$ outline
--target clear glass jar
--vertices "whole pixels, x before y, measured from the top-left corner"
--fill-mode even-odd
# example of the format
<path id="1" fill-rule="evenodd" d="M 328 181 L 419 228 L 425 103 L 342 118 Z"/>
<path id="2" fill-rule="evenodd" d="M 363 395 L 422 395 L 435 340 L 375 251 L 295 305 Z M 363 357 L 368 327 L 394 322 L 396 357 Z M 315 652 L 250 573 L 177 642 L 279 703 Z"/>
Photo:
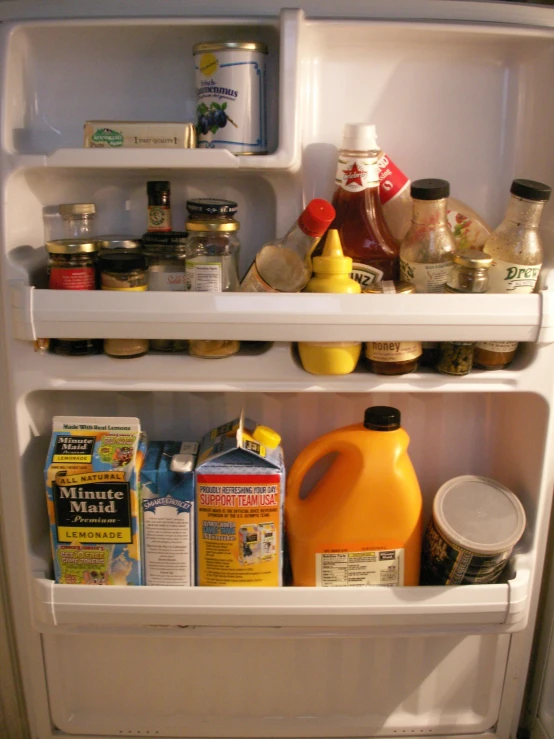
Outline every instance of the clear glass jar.
<path id="1" fill-rule="evenodd" d="M 95 290 L 97 286 L 96 258 L 98 246 L 96 242 L 89 239 L 60 239 L 46 242 L 46 248 L 48 255 L 48 289 L 63 290 Z M 49 346 L 55 353 L 67 356 L 84 356 L 100 353 L 102 346 L 101 340 L 97 340 L 78 338 L 70 339 L 52 339 Z M 40 339 L 39 350 L 44 350 L 47 345 L 48 339 Z"/>
<path id="2" fill-rule="evenodd" d="M 493 258 L 479 250 L 462 250 L 452 253 L 452 270 L 446 285 L 446 293 L 486 293 L 489 286 L 489 269 Z M 474 350 L 475 346 L 474 342 L 456 341 L 458 342 L 440 342 L 437 346 L 436 352 L 435 369 L 442 374 L 461 376 L 468 374 L 473 369 Z"/>
<path id="3" fill-rule="evenodd" d="M 144 251 L 147 261 L 147 278 L 149 291 L 185 291 L 185 265 L 187 232 L 170 232 L 166 234 L 144 234 Z M 184 339 L 150 339 L 150 351 L 173 352 L 182 352 L 188 350 L 188 341 Z"/>
<path id="4" fill-rule="evenodd" d="M 59 212 L 62 218 L 64 235 L 67 239 L 84 238 L 93 236 L 94 230 L 94 221 L 96 210 L 95 204 L 91 203 L 72 203 L 59 205 Z"/>
<path id="5" fill-rule="evenodd" d="M 422 353 L 422 346 L 420 341 L 383 341 L 381 342 L 369 342 L 364 345 L 364 355 L 370 371 L 384 375 L 401 375 L 417 371 L 420 357 Z M 395 282 L 386 280 L 371 285 L 362 292 L 366 293 L 393 294 L 399 293 L 404 294 L 412 294 L 416 292 L 414 284 L 403 282 Z"/>
<path id="6" fill-rule="evenodd" d="M 100 282 L 102 290 L 143 292 L 147 290 L 146 257 L 141 254 L 129 252 L 106 252 L 99 257 L 98 264 L 100 271 Z M 104 340 L 104 352 L 109 356 L 116 358 L 130 358 L 142 356 L 147 353 L 149 346 L 149 340 L 140 338 L 132 339 L 109 338 Z"/>
<path id="7" fill-rule="evenodd" d="M 240 245 L 237 235 L 240 225 L 233 217 L 238 207 L 233 201 L 213 199 L 188 200 L 187 207 L 189 215 L 186 225 L 188 233 L 186 248 L 186 289 L 190 291 L 203 291 L 214 292 L 235 291 L 239 290 L 238 261 Z M 190 340 L 189 345 L 190 355 L 206 358 L 218 358 L 230 356 L 238 352 L 240 347 L 240 342 L 236 340 Z"/>

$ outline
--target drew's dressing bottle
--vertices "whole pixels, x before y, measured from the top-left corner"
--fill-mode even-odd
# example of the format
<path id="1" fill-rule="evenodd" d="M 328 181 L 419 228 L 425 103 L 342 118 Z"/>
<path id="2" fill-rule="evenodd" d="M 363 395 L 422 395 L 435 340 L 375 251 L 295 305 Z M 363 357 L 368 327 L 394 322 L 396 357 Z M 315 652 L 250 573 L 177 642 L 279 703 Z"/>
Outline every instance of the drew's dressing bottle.
<path id="1" fill-rule="evenodd" d="M 328 233 L 322 255 L 313 258 L 314 275 L 309 281 L 304 292 L 360 294 L 361 290 L 359 283 L 349 277 L 352 270 L 352 259 L 344 256 L 338 231 L 332 228 Z M 335 375 L 348 374 L 354 370 L 361 352 L 361 342 L 301 342 L 297 345 L 303 368 L 310 373 L 320 375 Z"/>

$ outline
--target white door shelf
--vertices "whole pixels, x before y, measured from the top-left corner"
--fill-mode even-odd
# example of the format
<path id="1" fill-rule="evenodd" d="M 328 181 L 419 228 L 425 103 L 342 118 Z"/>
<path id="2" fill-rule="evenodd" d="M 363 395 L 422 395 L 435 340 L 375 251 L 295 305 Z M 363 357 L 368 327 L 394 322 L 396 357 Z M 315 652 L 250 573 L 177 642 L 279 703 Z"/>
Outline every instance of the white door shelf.
<path id="1" fill-rule="evenodd" d="M 41 337 L 71 338 L 77 336 L 92 338 L 142 338 L 235 339 L 261 341 L 318 341 L 479 340 L 505 340 L 547 343 L 554 343 L 554 304 L 548 291 L 529 295 L 365 295 L 222 293 L 179 293 L 173 292 L 129 293 L 110 291 L 61 291 L 36 289 L 14 280 L 11 284 L 14 337 L 28 341 Z"/>
<path id="2" fill-rule="evenodd" d="M 38 578 L 34 579 L 35 627 L 40 631 L 48 631 L 56 627 L 74 627 L 84 629 L 88 627 L 179 626 L 359 627 L 372 630 L 409 629 L 410 633 L 417 631 L 439 630 L 444 627 L 469 631 L 519 631 L 526 626 L 529 583 L 529 570 L 519 569 L 514 579 L 504 583 L 488 585 L 388 588 L 218 588 L 196 587 L 190 588 L 168 587 L 91 587 L 55 584 L 52 580 Z"/>

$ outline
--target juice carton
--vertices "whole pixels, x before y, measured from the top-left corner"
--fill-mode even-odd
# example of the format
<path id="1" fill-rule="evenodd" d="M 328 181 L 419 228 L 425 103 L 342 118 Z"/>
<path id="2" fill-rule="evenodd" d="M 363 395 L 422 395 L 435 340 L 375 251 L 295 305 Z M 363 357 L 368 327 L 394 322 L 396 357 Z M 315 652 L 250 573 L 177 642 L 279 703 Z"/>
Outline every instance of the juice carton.
<path id="1" fill-rule="evenodd" d="M 194 468 L 198 447 L 197 443 L 167 441 L 163 442 L 152 442 L 148 452 L 141 481 L 141 504 L 143 519 L 145 578 L 146 585 L 194 586 Z"/>
<path id="2" fill-rule="evenodd" d="M 53 420 L 53 430 L 45 468 L 45 478 L 55 577 L 57 582 L 67 584 L 115 585 L 141 585 L 141 546 L 139 532 L 138 478 L 147 442 L 137 418 L 67 417 L 56 416 Z"/>
<path id="3" fill-rule="evenodd" d="M 285 483 L 285 471 L 282 450 L 278 444 L 279 436 L 271 432 L 278 439 L 275 447 L 256 442 L 256 423 L 241 417 L 206 434 L 201 441 L 196 476 L 197 542 L 197 584 L 207 586 L 281 586 L 282 580 L 283 510 Z"/>

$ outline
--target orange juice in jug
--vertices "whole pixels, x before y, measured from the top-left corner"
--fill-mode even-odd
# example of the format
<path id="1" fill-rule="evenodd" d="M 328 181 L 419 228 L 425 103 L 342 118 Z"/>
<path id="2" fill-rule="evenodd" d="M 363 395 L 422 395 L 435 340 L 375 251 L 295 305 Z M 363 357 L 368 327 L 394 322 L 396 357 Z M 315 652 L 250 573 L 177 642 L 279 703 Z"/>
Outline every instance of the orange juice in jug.
<path id="1" fill-rule="evenodd" d="M 295 586 L 397 586 L 418 584 L 422 536 L 421 525 L 422 499 L 417 477 L 407 452 L 410 437 L 400 425 L 400 412 L 393 407 L 375 406 L 365 410 L 364 422 L 338 429 L 315 440 L 300 453 L 290 470 L 285 505 L 286 529 Z M 337 454 L 328 470 L 306 497 L 300 497 L 302 483 L 305 476 L 316 463 L 328 454 Z"/>

